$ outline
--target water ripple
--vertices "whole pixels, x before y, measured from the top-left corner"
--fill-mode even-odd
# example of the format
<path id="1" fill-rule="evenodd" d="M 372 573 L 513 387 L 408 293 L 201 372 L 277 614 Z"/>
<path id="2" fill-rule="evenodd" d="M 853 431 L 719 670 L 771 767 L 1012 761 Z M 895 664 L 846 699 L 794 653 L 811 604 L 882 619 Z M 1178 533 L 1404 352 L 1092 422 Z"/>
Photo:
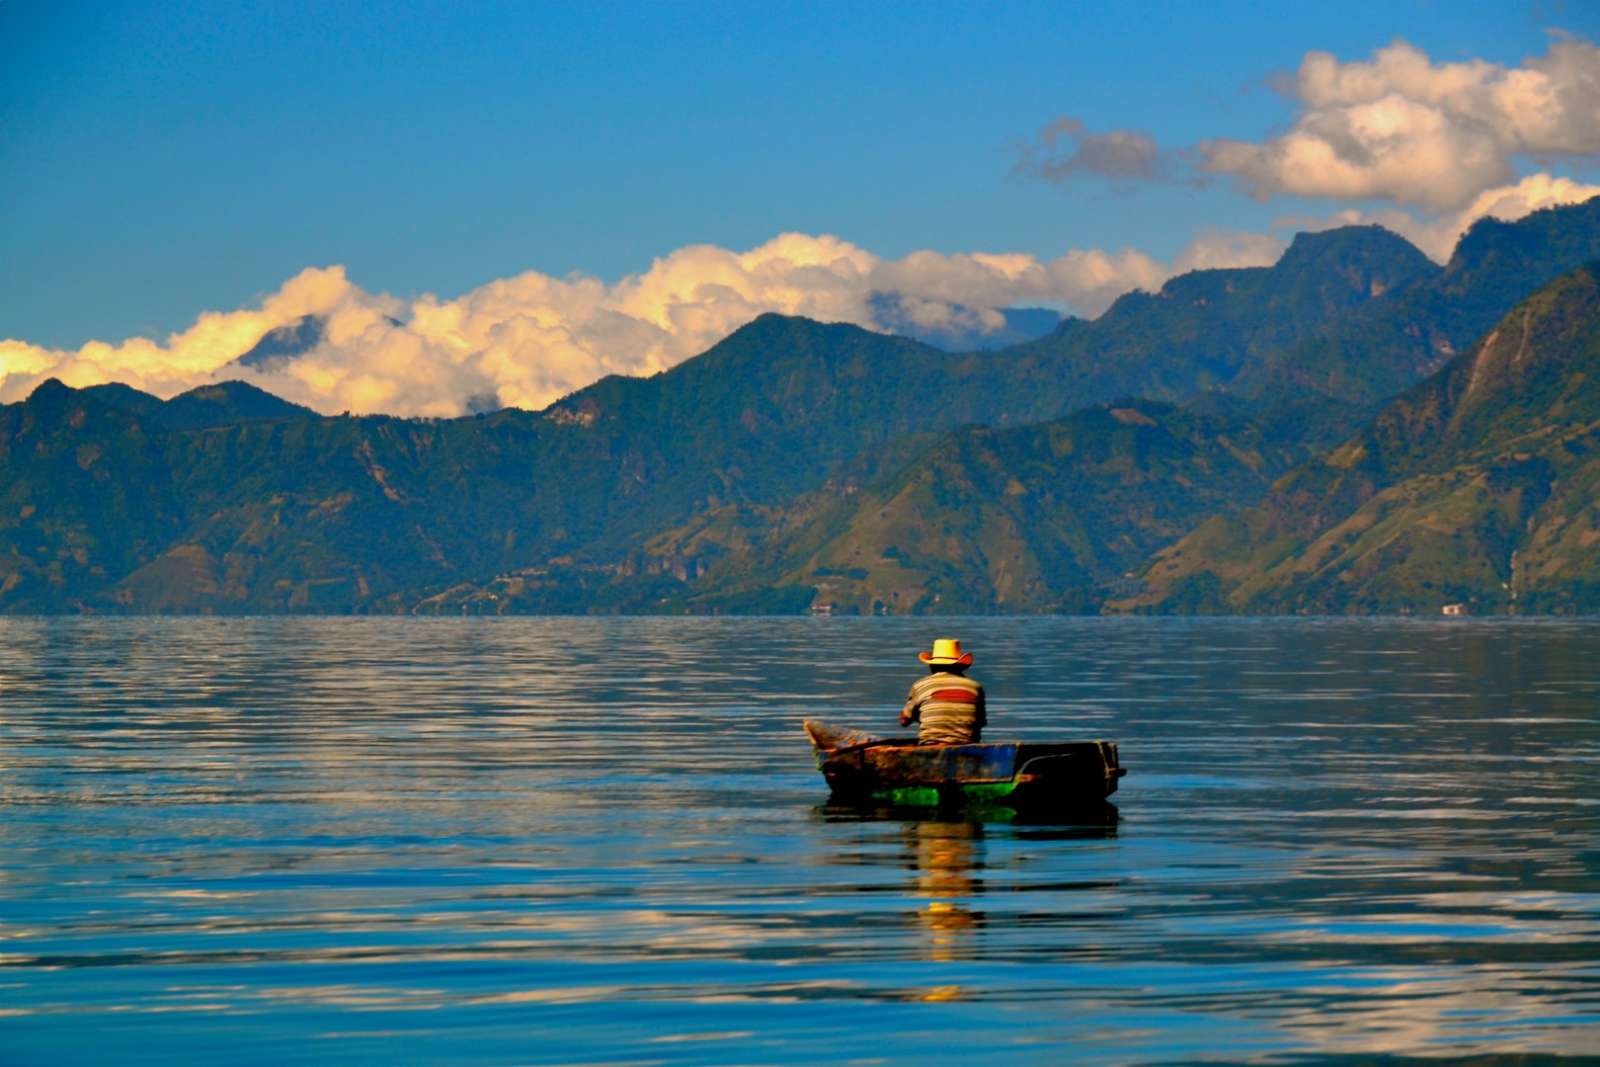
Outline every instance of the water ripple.
<path id="1" fill-rule="evenodd" d="M 0 1011 L 8 1063 L 263 1061 L 476 1059 L 486 1062 L 796 1062 L 969 1057 L 1117 1062 L 1348 1055 L 1589 1054 L 1600 1019 L 1600 623 L 1577 621 L 1439 626 L 1424 622 L 1095 620 L 763 620 L 12 619 L 0 621 Z M 916 667 L 909 654 L 952 625 L 978 654 L 995 736 L 1116 738 L 1129 768 L 1117 818 L 1065 827 L 882 818 L 829 808 L 797 725 L 808 714 L 885 730 Z"/>

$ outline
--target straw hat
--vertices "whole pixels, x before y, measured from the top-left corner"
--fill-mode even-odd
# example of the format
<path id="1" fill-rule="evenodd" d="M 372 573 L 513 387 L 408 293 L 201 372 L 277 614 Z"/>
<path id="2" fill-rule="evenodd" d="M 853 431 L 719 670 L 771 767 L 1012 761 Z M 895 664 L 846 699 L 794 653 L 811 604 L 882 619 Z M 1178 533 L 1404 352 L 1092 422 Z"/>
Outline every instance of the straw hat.
<path id="1" fill-rule="evenodd" d="M 919 658 L 923 663 L 933 665 L 953 665 L 970 666 L 974 660 L 971 652 L 963 653 L 959 639 L 941 639 L 934 640 L 932 651 L 919 653 Z"/>

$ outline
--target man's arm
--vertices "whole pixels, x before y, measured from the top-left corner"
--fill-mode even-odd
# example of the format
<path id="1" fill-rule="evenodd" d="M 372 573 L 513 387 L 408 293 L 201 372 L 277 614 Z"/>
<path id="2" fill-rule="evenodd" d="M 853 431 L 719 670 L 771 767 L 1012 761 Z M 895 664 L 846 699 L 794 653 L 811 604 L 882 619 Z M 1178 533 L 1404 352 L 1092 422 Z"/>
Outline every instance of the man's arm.
<path id="1" fill-rule="evenodd" d="M 987 725 L 986 708 L 986 694 L 981 684 L 978 689 L 975 711 L 975 726 L 980 731 Z"/>
<path id="2" fill-rule="evenodd" d="M 920 710 L 917 689 L 913 684 L 899 717 L 900 726 L 904 727 L 918 721 L 920 716 Z"/>

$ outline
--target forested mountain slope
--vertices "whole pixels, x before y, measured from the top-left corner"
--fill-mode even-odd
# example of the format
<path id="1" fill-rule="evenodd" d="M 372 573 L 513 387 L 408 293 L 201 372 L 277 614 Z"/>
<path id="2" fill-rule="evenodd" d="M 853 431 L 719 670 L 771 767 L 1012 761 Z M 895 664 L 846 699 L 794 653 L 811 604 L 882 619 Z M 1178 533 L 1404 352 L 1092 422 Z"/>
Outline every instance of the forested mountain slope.
<path id="1" fill-rule="evenodd" d="M 1124 610 L 1278 612 L 1438 612 L 1445 603 L 1464 602 L 1472 611 L 1600 611 L 1600 267 L 1591 265 L 1557 279 L 1504 317 L 1481 341 L 1431 378 L 1391 403 L 1367 428 L 1330 453 L 1293 471 L 1256 507 L 1214 518 L 1160 554 L 1144 576 L 1144 589 L 1120 605 Z"/>

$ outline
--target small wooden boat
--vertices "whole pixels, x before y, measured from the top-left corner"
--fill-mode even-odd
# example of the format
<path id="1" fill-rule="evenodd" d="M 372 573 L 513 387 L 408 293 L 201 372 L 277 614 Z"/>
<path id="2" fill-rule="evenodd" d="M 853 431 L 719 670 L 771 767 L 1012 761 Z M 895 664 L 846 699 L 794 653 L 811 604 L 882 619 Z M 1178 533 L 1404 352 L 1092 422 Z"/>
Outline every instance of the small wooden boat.
<path id="1" fill-rule="evenodd" d="M 1104 741 L 1044 743 L 1007 741 L 962 745 L 921 745 L 912 738 L 884 739 L 806 719 L 803 725 L 814 749 L 816 761 L 835 798 L 849 802 L 911 807 L 953 807 L 991 805 L 1030 810 L 1077 807 L 1101 803 L 1114 792 L 1126 770 L 1120 766 L 1116 743 Z"/>

